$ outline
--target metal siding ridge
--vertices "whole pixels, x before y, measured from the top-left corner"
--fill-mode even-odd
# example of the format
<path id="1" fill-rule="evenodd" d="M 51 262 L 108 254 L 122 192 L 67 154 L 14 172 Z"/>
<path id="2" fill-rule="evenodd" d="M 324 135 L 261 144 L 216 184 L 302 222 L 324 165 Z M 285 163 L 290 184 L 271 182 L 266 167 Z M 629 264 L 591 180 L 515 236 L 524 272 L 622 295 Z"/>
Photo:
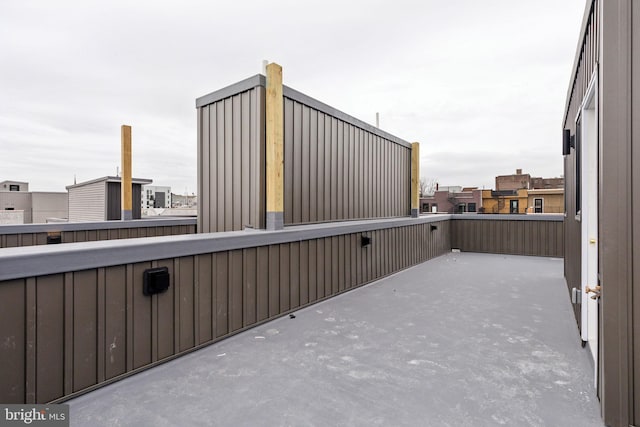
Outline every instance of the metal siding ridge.
<path id="1" fill-rule="evenodd" d="M 345 113 L 285 85 L 283 85 L 283 96 L 290 99 L 298 102 L 341 120 L 362 129 L 400 145 L 410 148 L 412 144 L 402 139 L 397 137 Z"/>
<path id="2" fill-rule="evenodd" d="M 257 74 L 241 81 L 225 87 L 198 98 L 196 100 L 196 108 L 202 107 L 232 96 L 261 86 L 266 88 L 266 76 L 259 74 Z"/>
<path id="3" fill-rule="evenodd" d="M 396 227 L 449 220 L 451 215 L 437 215 L 418 218 L 398 218 L 363 221 L 350 221 L 335 223 L 288 227 L 283 230 L 273 231 L 265 231 L 249 230 L 204 234 L 178 235 L 132 239 L 71 243 L 60 245 L 54 245 L 7 248 L 0 251 L 0 281 L 21 278 L 33 277 L 93 268 L 127 264 L 172 258 L 293 242 Z"/>

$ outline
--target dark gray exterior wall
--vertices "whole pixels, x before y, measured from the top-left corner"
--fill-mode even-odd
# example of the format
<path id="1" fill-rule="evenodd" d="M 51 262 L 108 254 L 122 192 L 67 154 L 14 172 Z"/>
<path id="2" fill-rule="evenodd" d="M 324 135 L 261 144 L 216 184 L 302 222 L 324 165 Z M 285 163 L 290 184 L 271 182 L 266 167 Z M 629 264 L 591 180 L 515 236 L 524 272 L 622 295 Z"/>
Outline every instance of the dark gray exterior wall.
<path id="1" fill-rule="evenodd" d="M 290 225 L 359 219 L 409 216 L 410 207 L 410 171 L 411 147 L 409 143 L 365 123 L 284 85 L 284 224 Z M 198 157 L 199 231 L 204 232 L 241 230 L 245 227 L 265 228 L 265 76 L 257 75 L 196 100 L 198 123 Z"/>
<path id="2" fill-rule="evenodd" d="M 121 203 L 121 186 L 119 182 L 107 182 L 106 209 L 106 220 L 120 220 L 122 208 Z M 141 219 L 141 193 L 142 185 L 140 184 L 132 183 L 132 219 Z"/>
<path id="3" fill-rule="evenodd" d="M 246 227 L 255 228 L 264 228 L 266 203 L 265 194 L 265 134 L 264 129 L 265 111 L 265 98 L 264 79 L 255 78 L 230 87 L 199 99 L 197 103 L 198 109 L 198 205 L 199 231 L 204 233 L 211 232 L 241 230 Z"/>
<path id="4" fill-rule="evenodd" d="M 284 199 L 284 225 L 372 218 L 406 216 L 410 214 L 410 182 L 411 148 L 407 143 L 285 86 L 284 91 L 285 184 Z"/>
<path id="5" fill-rule="evenodd" d="M 637 246 L 640 241 L 640 175 L 632 172 L 640 167 L 639 151 L 631 148 L 639 146 L 640 106 L 640 54 L 640 7 L 633 0 L 594 0 L 588 1 L 566 105 L 564 127 L 575 134 L 575 119 L 585 95 L 591 72 L 598 66 L 599 125 L 598 142 L 598 183 L 599 201 L 598 271 L 601 285 L 599 349 L 602 411 L 605 423 L 610 426 L 624 426 L 640 424 L 640 321 L 640 279 L 635 267 L 640 264 Z M 580 225 L 575 218 L 575 167 L 576 157 L 573 149 L 570 155 L 565 157 L 565 175 L 567 216 L 565 222 L 565 272 L 569 288 L 580 284 Z"/>
<path id="6" fill-rule="evenodd" d="M 564 248 L 563 217 L 556 215 L 488 215 L 464 214 L 462 215 L 454 215 L 451 222 L 451 247 L 466 252 L 473 252 L 503 254 L 535 256 L 564 257 Z"/>
<path id="7" fill-rule="evenodd" d="M 362 285 L 402 269 L 450 251 L 449 218 L 423 219 L 396 222 L 365 223 L 351 222 L 330 229 L 319 226 L 301 227 L 279 232 L 241 232 L 237 234 L 177 236 L 117 242 L 96 242 L 33 248 L 32 257 L 46 257 L 51 264 L 47 275 L 44 269 L 31 277 L 20 277 L 26 270 L 16 267 L 14 278 L 9 278 L 7 266 L 33 262 L 24 248 L 6 249 L 0 256 L 0 309 L 6 321 L 0 322 L 0 337 L 12 343 L 0 348 L 1 401 L 7 403 L 58 401 L 105 384 L 216 341 L 262 322 Z M 142 294 L 143 270 L 161 266 L 169 268 L 171 283 L 168 292 L 148 297 Z M 362 235 L 370 237 L 370 246 L 361 247 Z M 126 257 L 130 262 L 117 261 Z"/>
<path id="8" fill-rule="evenodd" d="M 77 223 L 57 223 L 19 226 L 13 225 L 0 226 L 0 249 L 5 248 L 27 246 L 46 245 L 48 236 L 60 236 L 62 243 L 70 243 L 92 241 L 124 239 L 185 234 L 196 234 L 196 218 L 187 219 L 142 219 L 135 222 L 122 222 L 108 221 L 92 223 L 87 222 Z"/>

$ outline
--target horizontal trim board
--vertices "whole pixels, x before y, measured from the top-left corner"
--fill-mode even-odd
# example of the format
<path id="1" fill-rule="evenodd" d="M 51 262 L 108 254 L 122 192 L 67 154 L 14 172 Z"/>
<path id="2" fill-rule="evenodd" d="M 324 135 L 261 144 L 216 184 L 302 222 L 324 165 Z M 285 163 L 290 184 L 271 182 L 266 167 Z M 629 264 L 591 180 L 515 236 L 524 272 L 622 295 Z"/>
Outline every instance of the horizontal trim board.
<path id="1" fill-rule="evenodd" d="M 263 246 L 335 236 L 428 223 L 443 222 L 451 219 L 449 214 L 416 218 L 399 218 L 358 221 L 285 227 L 284 230 L 272 231 L 248 229 L 241 231 L 166 236 L 131 239 L 69 243 L 62 245 L 54 245 L 7 248 L 0 250 L 0 281 L 68 272 L 103 267 L 225 251 Z"/>
<path id="2" fill-rule="evenodd" d="M 196 225 L 197 221 L 196 217 L 182 218 L 172 218 L 166 217 L 166 219 L 145 219 L 126 221 L 115 220 L 111 221 L 87 222 L 59 223 L 7 225 L 0 225 L 0 235 L 6 235 L 30 233 L 52 232 L 75 231 L 139 228 L 168 226 L 185 225 Z"/>
<path id="3" fill-rule="evenodd" d="M 313 98 L 283 84 L 283 96 L 329 115 L 371 133 L 411 149 L 411 144 L 406 141 L 352 116 Z M 258 74 L 203 96 L 196 99 L 196 108 L 200 108 L 249 90 L 261 86 L 266 88 L 266 76 Z"/>
<path id="4" fill-rule="evenodd" d="M 371 133 L 411 149 L 411 143 L 399 138 L 361 120 L 347 114 L 298 91 L 287 86 L 283 86 L 283 96 L 329 115 Z"/>
<path id="5" fill-rule="evenodd" d="M 259 86 L 266 87 L 266 76 L 259 74 L 257 74 L 241 81 L 205 95 L 196 99 L 196 108 L 200 108 L 224 99 L 252 89 Z"/>

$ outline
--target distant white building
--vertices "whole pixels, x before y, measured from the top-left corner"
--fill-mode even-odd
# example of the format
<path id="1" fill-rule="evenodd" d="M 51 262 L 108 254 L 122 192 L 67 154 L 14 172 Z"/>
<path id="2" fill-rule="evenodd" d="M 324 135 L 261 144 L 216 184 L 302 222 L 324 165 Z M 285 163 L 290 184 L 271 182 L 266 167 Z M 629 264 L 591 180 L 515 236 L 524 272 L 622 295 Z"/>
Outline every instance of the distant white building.
<path id="1" fill-rule="evenodd" d="M 9 223 L 16 224 L 43 223 L 47 222 L 49 218 L 67 218 L 68 214 L 68 197 L 67 193 L 59 192 L 35 192 L 29 191 L 29 183 L 17 181 L 2 181 L 0 184 L 0 211 L 3 215 L 0 219 L 0 223 L 5 224 Z"/>
<path id="2" fill-rule="evenodd" d="M 141 209 L 158 208 L 171 208 L 171 186 L 166 186 L 144 185 L 141 190 Z"/>

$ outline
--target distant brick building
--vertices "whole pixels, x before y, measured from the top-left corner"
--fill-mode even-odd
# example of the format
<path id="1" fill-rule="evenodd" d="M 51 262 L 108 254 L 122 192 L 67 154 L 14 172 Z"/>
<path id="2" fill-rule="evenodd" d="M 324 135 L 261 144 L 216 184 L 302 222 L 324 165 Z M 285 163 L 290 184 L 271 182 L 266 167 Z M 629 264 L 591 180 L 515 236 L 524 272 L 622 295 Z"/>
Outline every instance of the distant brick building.
<path id="1" fill-rule="evenodd" d="M 521 169 L 517 169 L 515 174 L 495 176 L 495 190 L 500 191 L 526 189 L 547 189 L 564 188 L 564 177 L 558 177 L 550 178 L 532 177 L 527 173 L 523 173 Z"/>
<path id="2" fill-rule="evenodd" d="M 456 187 L 450 187 L 446 190 L 435 191 L 433 195 L 429 195 L 420 198 L 420 211 L 424 213 L 430 212 L 431 213 L 455 213 L 478 212 L 482 205 L 482 191 L 474 187 L 464 188 L 458 187 L 461 191 L 450 191 Z"/>

